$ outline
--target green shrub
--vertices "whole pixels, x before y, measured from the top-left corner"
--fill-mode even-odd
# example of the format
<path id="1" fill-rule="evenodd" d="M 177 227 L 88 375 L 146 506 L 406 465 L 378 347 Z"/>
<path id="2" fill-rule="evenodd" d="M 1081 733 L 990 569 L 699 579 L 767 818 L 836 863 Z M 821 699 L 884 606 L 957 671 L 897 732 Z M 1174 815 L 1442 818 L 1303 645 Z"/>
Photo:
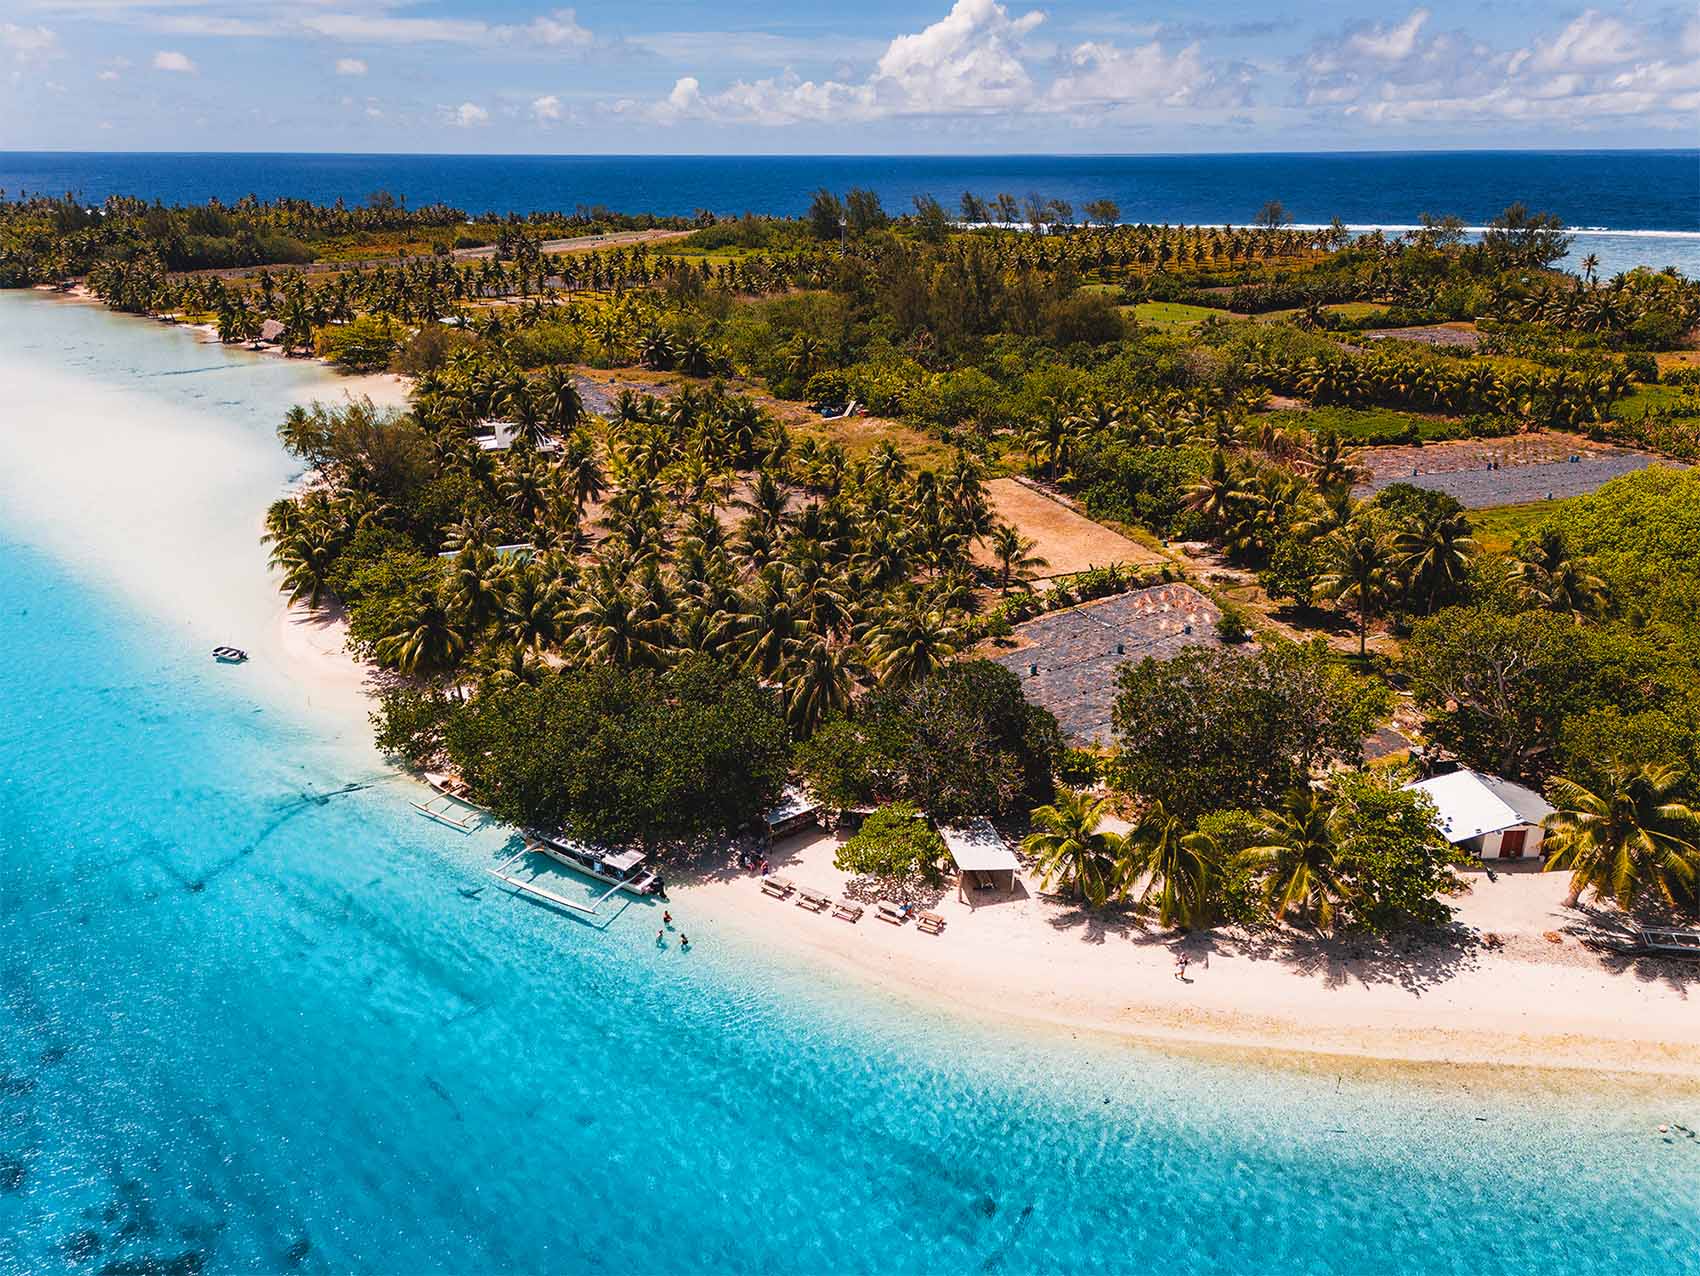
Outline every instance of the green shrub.
<path id="1" fill-rule="evenodd" d="M 923 819 L 914 805 L 908 802 L 898 802 L 879 808 L 866 818 L 857 832 L 837 850 L 834 863 L 840 870 L 892 882 L 901 882 L 915 877 L 931 885 L 941 880 L 947 849 L 942 839 Z"/>

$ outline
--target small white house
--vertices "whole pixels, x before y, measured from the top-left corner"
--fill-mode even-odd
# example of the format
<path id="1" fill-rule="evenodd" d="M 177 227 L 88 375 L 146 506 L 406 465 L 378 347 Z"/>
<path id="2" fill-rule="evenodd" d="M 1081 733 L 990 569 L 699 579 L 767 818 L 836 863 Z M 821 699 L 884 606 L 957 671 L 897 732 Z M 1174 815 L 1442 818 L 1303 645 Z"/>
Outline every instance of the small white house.
<path id="1" fill-rule="evenodd" d="M 1555 809 L 1537 792 L 1523 785 L 1465 769 L 1404 786 L 1427 794 L 1437 807 L 1437 825 L 1450 843 L 1469 849 L 1481 859 L 1516 859 L 1539 854 L 1544 834 L 1543 822 Z"/>
<path id="2" fill-rule="evenodd" d="M 516 422 L 500 419 L 486 419 L 474 427 L 473 438 L 481 450 L 489 452 L 505 452 L 511 449 L 520 437 L 520 427 Z M 535 450 L 540 453 L 552 453 L 559 450 L 560 444 L 557 439 L 545 436 L 537 444 Z"/>

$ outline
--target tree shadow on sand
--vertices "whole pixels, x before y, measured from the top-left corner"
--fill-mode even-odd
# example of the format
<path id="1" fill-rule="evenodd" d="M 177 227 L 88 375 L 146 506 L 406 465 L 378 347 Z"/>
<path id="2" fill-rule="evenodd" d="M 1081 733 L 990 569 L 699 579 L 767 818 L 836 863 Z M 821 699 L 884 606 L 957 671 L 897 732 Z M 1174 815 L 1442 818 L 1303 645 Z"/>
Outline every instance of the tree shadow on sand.
<path id="1" fill-rule="evenodd" d="M 1078 902 L 1056 901 L 1062 906 L 1046 920 L 1053 930 L 1076 933 L 1082 942 L 1102 945 L 1114 938 L 1142 947 L 1161 948 L 1190 959 L 1227 956 L 1277 963 L 1301 975 L 1322 980 L 1326 987 L 1392 985 L 1418 996 L 1478 966 L 1483 943 L 1478 933 L 1462 925 L 1412 929 L 1383 938 L 1351 934 L 1332 936 L 1292 929 L 1227 927 L 1190 932 L 1162 929 L 1130 905 L 1109 905 L 1091 910 Z"/>
<path id="2" fill-rule="evenodd" d="M 1602 968 L 1614 974 L 1629 974 L 1642 983 L 1659 983 L 1687 997 L 1689 990 L 1700 983 L 1700 960 L 1647 952 L 1641 939 L 1642 926 L 1661 926 L 1689 930 L 1697 928 L 1694 919 L 1675 915 L 1665 908 L 1643 907 L 1630 912 L 1596 902 L 1582 902 L 1570 910 L 1577 918 L 1558 927 L 1558 932 L 1575 940 L 1597 958 Z"/>

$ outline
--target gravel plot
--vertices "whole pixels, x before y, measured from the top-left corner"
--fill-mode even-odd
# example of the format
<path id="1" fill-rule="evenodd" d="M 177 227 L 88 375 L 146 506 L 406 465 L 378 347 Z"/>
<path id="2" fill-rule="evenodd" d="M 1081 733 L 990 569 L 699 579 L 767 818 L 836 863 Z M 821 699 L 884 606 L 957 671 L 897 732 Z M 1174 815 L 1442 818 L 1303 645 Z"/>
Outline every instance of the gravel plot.
<path id="1" fill-rule="evenodd" d="M 1166 584 L 1055 612 L 1015 626 L 1014 635 L 1021 647 L 991 657 L 1020 677 L 1025 697 L 1054 713 L 1065 736 L 1078 742 L 1108 744 L 1117 670 L 1124 664 L 1150 656 L 1165 659 L 1194 644 L 1218 645 L 1213 626 L 1221 613 L 1203 594 L 1184 584 Z"/>
<path id="2" fill-rule="evenodd" d="M 1604 455 L 1580 455 L 1578 460 L 1525 465 L 1492 470 L 1486 468 L 1429 473 L 1379 476 L 1360 491 L 1373 492 L 1397 482 L 1451 495 L 1466 507 L 1476 509 L 1526 503 L 1549 498 L 1560 499 L 1591 493 L 1612 479 L 1644 469 L 1660 460 L 1653 455 L 1625 451 Z"/>
<path id="3" fill-rule="evenodd" d="M 1361 334 L 1365 340 L 1390 340 L 1412 342 L 1436 347 L 1475 348 L 1480 344 L 1480 334 L 1473 329 L 1441 325 L 1368 331 Z"/>

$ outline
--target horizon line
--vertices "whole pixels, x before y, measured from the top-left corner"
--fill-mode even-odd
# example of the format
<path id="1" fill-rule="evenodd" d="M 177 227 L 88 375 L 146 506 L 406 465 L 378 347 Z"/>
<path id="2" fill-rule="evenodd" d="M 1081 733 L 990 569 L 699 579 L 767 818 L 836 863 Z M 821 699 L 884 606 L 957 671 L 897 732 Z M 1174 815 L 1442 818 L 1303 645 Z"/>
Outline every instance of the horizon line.
<path id="1" fill-rule="evenodd" d="M 1582 148 L 1485 146 L 1304 150 L 1093 151 L 922 152 L 754 151 L 609 152 L 248 150 L 107 150 L 68 148 L 0 150 L 0 156 L 36 156 L 277 157 L 618 160 L 689 159 L 856 159 L 879 160 L 1132 159 L 1281 157 L 1366 157 L 1408 155 L 1520 154 L 1524 155 L 1645 155 L 1700 156 L 1700 147 L 1586 147 Z"/>

